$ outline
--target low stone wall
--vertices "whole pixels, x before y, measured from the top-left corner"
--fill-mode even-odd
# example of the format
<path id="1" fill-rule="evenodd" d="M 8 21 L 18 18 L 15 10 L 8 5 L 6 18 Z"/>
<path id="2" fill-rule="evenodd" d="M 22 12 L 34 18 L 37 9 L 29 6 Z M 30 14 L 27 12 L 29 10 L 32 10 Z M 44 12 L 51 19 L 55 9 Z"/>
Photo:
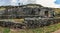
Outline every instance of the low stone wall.
<path id="1" fill-rule="evenodd" d="M 25 26 L 26 25 L 19 23 L 10 22 L 8 21 L 9 22 L 5 21 L 0 21 L 0 26 L 3 27 L 11 28 L 15 28 L 16 29 L 17 28 L 22 29 L 24 25 Z"/>
<path id="2" fill-rule="evenodd" d="M 25 21 L 22 23 L 17 23 L 9 21 L 0 21 L 0 26 L 2 27 L 11 28 L 18 29 L 16 28 L 21 29 L 30 28 L 28 29 L 33 28 L 37 28 L 41 27 L 48 26 L 52 24 L 55 24 L 60 23 L 60 19 L 48 19 L 50 20 L 46 19 L 48 20 L 38 20 L 40 21 L 35 20 L 31 20 Z"/>

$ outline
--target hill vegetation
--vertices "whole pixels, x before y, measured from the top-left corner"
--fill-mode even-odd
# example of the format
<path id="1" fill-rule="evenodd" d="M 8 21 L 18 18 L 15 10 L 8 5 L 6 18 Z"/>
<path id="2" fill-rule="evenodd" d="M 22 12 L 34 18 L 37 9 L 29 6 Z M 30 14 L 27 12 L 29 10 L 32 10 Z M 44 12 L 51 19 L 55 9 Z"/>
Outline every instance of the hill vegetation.
<path id="1" fill-rule="evenodd" d="M 54 8 L 54 9 L 56 16 L 60 17 L 60 8 Z"/>

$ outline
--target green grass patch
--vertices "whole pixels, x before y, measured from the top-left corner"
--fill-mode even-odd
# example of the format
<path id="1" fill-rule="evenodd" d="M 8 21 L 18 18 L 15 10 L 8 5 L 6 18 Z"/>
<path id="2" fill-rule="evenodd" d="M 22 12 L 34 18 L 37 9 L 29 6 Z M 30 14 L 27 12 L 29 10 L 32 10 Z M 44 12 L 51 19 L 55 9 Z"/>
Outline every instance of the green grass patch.
<path id="1" fill-rule="evenodd" d="M 5 28 L 3 31 L 3 33 L 9 33 L 10 31 L 10 29 L 9 28 Z"/>

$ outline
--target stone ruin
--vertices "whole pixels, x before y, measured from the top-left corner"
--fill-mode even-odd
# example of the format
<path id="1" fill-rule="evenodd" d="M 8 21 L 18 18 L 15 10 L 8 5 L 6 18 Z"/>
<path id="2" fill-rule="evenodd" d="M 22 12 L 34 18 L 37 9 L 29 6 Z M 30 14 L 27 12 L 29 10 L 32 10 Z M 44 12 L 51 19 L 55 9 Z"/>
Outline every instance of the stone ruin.
<path id="1" fill-rule="evenodd" d="M 9 19 L 11 18 L 14 19 L 12 18 L 16 19 L 17 18 L 18 19 L 26 17 L 39 17 L 37 16 L 42 17 L 54 17 L 54 10 L 52 8 L 44 7 L 40 5 L 34 4 L 36 5 L 29 5 L 31 4 L 23 6 L 18 7 L 18 6 L 13 8 L 9 7 L 11 8 L 6 8 L 6 10 L 2 11 L 1 15 L 0 13 L 0 18 L 3 19 Z M 0 10 L 0 12 L 1 12 L 1 11 Z"/>

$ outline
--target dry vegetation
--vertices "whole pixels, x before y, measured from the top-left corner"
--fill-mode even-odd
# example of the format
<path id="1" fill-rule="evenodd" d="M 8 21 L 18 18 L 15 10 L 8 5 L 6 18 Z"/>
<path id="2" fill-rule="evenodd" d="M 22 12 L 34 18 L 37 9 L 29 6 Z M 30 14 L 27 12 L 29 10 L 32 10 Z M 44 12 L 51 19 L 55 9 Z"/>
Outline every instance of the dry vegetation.
<path id="1" fill-rule="evenodd" d="M 0 10 L 5 10 L 5 8 L 0 8 Z"/>
<path id="2" fill-rule="evenodd" d="M 56 8 L 54 9 L 56 13 L 60 13 L 60 8 Z"/>

